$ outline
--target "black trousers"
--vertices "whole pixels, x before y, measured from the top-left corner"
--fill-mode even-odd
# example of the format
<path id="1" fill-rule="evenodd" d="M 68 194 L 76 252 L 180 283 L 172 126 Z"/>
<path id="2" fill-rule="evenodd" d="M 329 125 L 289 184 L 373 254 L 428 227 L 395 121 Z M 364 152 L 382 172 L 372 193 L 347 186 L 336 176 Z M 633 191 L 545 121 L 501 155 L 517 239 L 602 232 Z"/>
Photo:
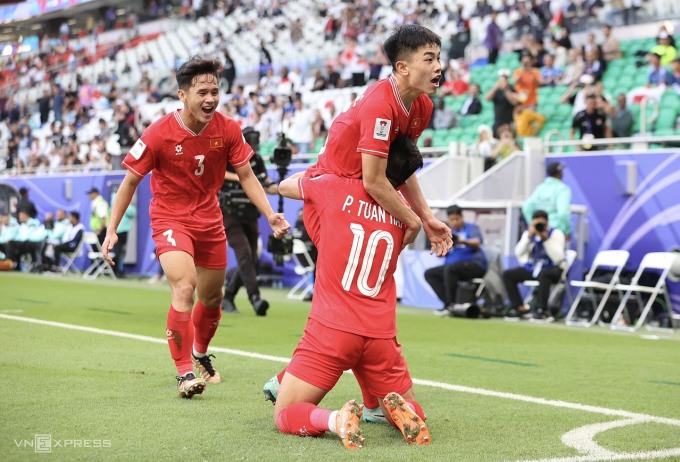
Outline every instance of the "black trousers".
<path id="1" fill-rule="evenodd" d="M 254 297 L 259 297 L 260 293 L 257 278 L 257 245 L 259 234 L 258 220 L 249 220 L 232 216 L 223 211 L 223 219 L 229 246 L 234 250 L 237 260 L 237 271 L 228 271 L 225 292 L 233 297 L 243 285 L 245 287 L 250 300 Z"/>
<path id="2" fill-rule="evenodd" d="M 488 56 L 488 63 L 491 64 L 495 64 L 497 60 L 499 53 L 499 48 L 491 48 L 493 49 L 489 49 Z"/>
<path id="3" fill-rule="evenodd" d="M 537 296 L 538 306 L 543 309 L 547 308 L 551 285 L 559 282 L 562 271 L 560 267 L 550 267 L 542 269 L 537 278 L 533 277 L 532 272 L 524 267 L 518 267 L 503 271 L 503 282 L 509 297 L 512 308 L 517 308 L 523 305 L 523 300 L 518 288 L 518 283 L 529 280 L 538 280 Z"/>
<path id="4" fill-rule="evenodd" d="M 487 270 L 476 263 L 469 261 L 463 261 L 450 264 L 431 268 L 425 271 L 424 276 L 440 300 L 447 306 L 456 302 L 456 295 L 458 287 L 458 281 L 465 281 L 483 277 Z"/>
<path id="5" fill-rule="evenodd" d="M 124 274 L 124 263 L 126 251 L 127 250 L 128 232 L 122 232 L 117 234 L 118 240 L 113 250 L 115 256 L 113 257 L 114 263 L 113 268 L 116 275 L 119 276 Z"/>

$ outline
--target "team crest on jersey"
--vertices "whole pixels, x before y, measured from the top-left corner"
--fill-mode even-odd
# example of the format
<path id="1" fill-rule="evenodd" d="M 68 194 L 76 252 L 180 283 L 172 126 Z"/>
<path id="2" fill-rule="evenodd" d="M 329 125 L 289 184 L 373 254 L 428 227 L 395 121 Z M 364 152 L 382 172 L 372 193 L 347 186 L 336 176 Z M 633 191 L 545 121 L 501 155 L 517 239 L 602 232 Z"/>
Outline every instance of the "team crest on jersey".
<path id="1" fill-rule="evenodd" d="M 377 139 L 386 141 L 389 139 L 389 135 L 391 126 L 391 120 L 385 119 L 377 118 L 375 123 L 374 138 Z"/>
<path id="2" fill-rule="evenodd" d="M 210 149 L 215 149 L 222 148 L 223 146 L 223 140 L 220 136 L 220 138 L 211 138 L 210 141 Z"/>
<path id="3" fill-rule="evenodd" d="M 138 161 L 141 157 L 146 147 L 146 144 L 139 138 L 130 150 L 130 154 Z"/>
<path id="4" fill-rule="evenodd" d="M 181 144 L 179 144 L 175 146 L 175 155 L 182 155 L 183 153 L 183 148 Z"/>

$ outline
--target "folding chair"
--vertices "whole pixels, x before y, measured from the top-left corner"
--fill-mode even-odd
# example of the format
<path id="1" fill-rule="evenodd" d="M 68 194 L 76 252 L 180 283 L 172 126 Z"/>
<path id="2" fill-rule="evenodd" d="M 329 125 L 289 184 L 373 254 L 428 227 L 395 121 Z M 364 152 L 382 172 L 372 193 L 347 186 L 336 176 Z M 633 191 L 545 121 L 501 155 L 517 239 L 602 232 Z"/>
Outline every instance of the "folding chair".
<path id="1" fill-rule="evenodd" d="M 562 270 L 559 281 L 555 284 L 552 285 L 548 301 L 548 305 L 551 306 L 556 302 L 555 298 L 566 292 L 569 301 L 572 302 L 572 296 L 569 290 L 567 290 L 567 276 L 570 269 L 577 256 L 577 251 L 569 249 L 565 253 L 565 264 Z M 538 288 L 539 284 L 537 280 L 527 280 L 522 283 L 529 288 L 529 292 L 524 300 L 524 305 L 529 305 L 534 296 L 534 292 Z"/>
<path id="2" fill-rule="evenodd" d="M 674 252 L 651 252 L 644 256 L 641 263 L 630 284 L 616 284 L 614 288 L 625 292 L 610 324 L 611 330 L 620 330 L 630 332 L 634 332 L 640 328 L 645 321 L 653 304 L 660 295 L 664 298 L 664 306 L 672 326 L 673 314 L 666 281 L 675 260 L 678 255 Z M 637 320 L 634 324 L 627 305 L 630 298 L 634 294 L 641 312 Z M 659 278 L 654 286 L 639 285 L 643 273 L 652 271 L 659 274 Z M 642 294 L 648 294 L 649 298 L 643 308 Z M 647 330 L 657 330 L 668 331 L 668 328 L 653 328 L 646 326 Z M 626 316 L 625 325 L 620 325 L 624 311 Z M 671 326 L 670 331 L 674 332 Z"/>
<path id="3" fill-rule="evenodd" d="M 81 274 L 80 271 L 75 264 L 75 260 L 79 257 L 82 251 L 84 244 L 84 237 L 80 239 L 80 240 L 76 248 L 73 252 L 65 253 L 67 252 L 62 252 L 61 258 L 65 259 L 64 260 L 64 264 L 56 263 L 60 265 L 60 271 L 62 275 L 64 275 L 70 272 L 73 272 L 79 275 Z"/>
<path id="4" fill-rule="evenodd" d="M 314 262 L 309 253 L 306 245 L 301 239 L 293 239 L 292 255 L 295 266 L 294 270 L 297 275 L 301 276 L 300 280 L 293 286 L 287 295 L 288 299 L 302 300 L 313 291 L 314 285 L 313 277 L 315 266 Z"/>
<path id="5" fill-rule="evenodd" d="M 591 269 L 587 274 L 584 281 L 570 281 L 571 286 L 580 288 L 577 295 L 570 308 L 565 320 L 567 326 L 589 327 L 595 324 L 598 320 L 612 291 L 619 282 L 620 274 L 629 258 L 629 252 L 624 250 L 605 250 L 598 252 L 594 260 Z M 593 314 L 590 319 L 578 321 L 574 319 L 580 302 L 584 295 L 590 299 L 593 310 Z M 593 276 L 599 268 L 601 270 L 614 271 L 609 282 L 604 282 L 594 281 Z M 599 304 L 596 304 L 598 295 L 602 295 Z"/>
<path id="6" fill-rule="evenodd" d="M 83 273 L 83 279 L 95 279 L 103 274 L 108 275 L 113 279 L 116 279 L 115 273 L 112 267 L 103 257 L 102 247 L 99 242 L 98 236 L 94 233 L 90 232 L 85 232 L 83 235 L 83 241 L 88 245 L 90 249 L 87 254 L 92 263 Z"/>

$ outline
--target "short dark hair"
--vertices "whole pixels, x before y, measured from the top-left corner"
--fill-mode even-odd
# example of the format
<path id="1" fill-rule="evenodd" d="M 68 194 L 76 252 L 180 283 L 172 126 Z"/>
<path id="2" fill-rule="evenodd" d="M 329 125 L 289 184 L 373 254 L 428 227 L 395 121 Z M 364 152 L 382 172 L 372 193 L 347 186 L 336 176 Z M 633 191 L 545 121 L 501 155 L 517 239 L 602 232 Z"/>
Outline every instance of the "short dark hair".
<path id="1" fill-rule="evenodd" d="M 535 210 L 532 216 L 532 221 L 533 219 L 542 218 L 548 221 L 548 213 L 543 210 Z"/>
<path id="2" fill-rule="evenodd" d="M 394 69 L 396 62 L 404 58 L 404 53 L 412 53 L 424 46 L 429 45 L 435 45 L 441 48 L 441 40 L 439 36 L 426 27 L 414 24 L 408 24 L 396 28 L 383 44 L 383 51 Z"/>
<path id="3" fill-rule="evenodd" d="M 462 217 L 463 210 L 462 212 L 462 208 L 456 205 L 450 205 L 446 210 L 447 215 L 461 215 Z"/>
<path id="4" fill-rule="evenodd" d="M 209 58 L 203 58 L 199 56 L 193 56 L 190 60 L 182 64 L 176 71 L 176 77 L 179 89 L 188 90 L 195 82 L 196 77 L 206 74 L 214 76 L 219 83 L 222 66 L 220 60 Z"/>
<path id="5" fill-rule="evenodd" d="M 22 186 L 19 190 L 20 195 L 22 195 L 22 196 L 28 193 L 30 191 L 27 188 L 23 187 Z"/>
<path id="6" fill-rule="evenodd" d="M 80 221 L 80 213 L 77 211 L 71 211 L 70 214 L 70 216 L 74 217 L 76 220 Z"/>
<path id="7" fill-rule="evenodd" d="M 402 184 L 417 170 L 423 166 L 423 159 L 418 147 L 415 142 L 409 137 L 405 135 L 401 135 L 391 142 L 387 161 L 386 176 L 394 188 Z"/>

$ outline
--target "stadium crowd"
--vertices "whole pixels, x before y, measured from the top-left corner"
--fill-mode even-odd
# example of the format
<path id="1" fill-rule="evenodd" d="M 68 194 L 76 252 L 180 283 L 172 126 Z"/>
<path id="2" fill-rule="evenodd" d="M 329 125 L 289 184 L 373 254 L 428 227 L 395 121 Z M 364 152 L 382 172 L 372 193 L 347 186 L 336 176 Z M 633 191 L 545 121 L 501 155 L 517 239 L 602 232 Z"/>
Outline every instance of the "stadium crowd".
<path id="1" fill-rule="evenodd" d="M 479 113 L 483 105 L 493 104 L 494 122 L 490 138 L 485 127 L 479 127 L 480 139 L 472 151 L 490 157 L 487 167 L 515 151 L 514 137 L 536 136 L 546 119 L 536 111 L 540 86 L 567 85 L 568 89 L 562 100 L 573 105 L 574 129 L 587 137 L 628 136 L 632 129 L 631 115 L 625 104 L 670 88 L 680 92 L 680 67 L 671 30 L 662 24 L 655 48 L 639 51 L 650 63 L 648 84 L 631 92 L 625 103 L 621 102 L 615 88 L 604 88 L 600 79 L 609 62 L 621 56 L 620 46 L 609 25 L 591 31 L 582 45 L 573 44 L 569 32 L 581 16 L 572 2 L 540 1 L 509 3 L 504 0 L 496 11 L 482 0 L 472 7 L 438 8 L 436 2 L 391 2 L 396 14 L 384 15 L 380 2 L 369 1 L 335 4 L 329 1 L 317 2 L 316 20 L 326 23 L 324 40 L 343 44 L 342 53 L 319 69 L 279 62 L 268 50 L 270 43 L 261 42 L 259 77 L 241 78 L 229 51 L 229 39 L 220 33 L 205 32 L 203 39 L 191 45 L 196 53 L 209 43 L 225 64 L 222 105 L 219 110 L 236 120 L 242 127 L 251 126 L 260 132 L 262 141 L 275 141 L 279 132 L 285 131 L 299 154 L 317 152 L 334 117 L 347 106 L 365 84 L 384 77 L 391 72 L 380 47 L 386 33 L 397 23 L 423 23 L 446 37 L 442 60 L 446 68 L 439 96 L 468 94 L 469 102 L 455 115 L 443 104 L 436 105 L 431 128 L 450 128 L 459 124 L 459 118 Z M 30 55 L 16 54 L 3 58 L 0 87 L 0 167 L 9 175 L 28 173 L 47 174 L 65 170 L 94 171 L 116 168 L 120 159 L 147 125 L 178 106 L 174 75 L 160 73 L 151 56 L 140 57 L 141 78 L 131 87 L 118 86 L 121 77 L 114 72 L 98 74 L 93 82 L 79 75 L 80 67 L 100 59 L 114 59 L 122 44 L 104 48 L 97 43 L 98 34 L 116 25 L 105 18 L 91 23 L 90 33 L 72 40 L 68 28 L 61 29 L 59 37 L 43 37 L 39 52 Z M 512 39 L 503 49 L 521 55 L 521 66 L 513 73 L 502 69 L 493 88 L 483 88 L 471 80 L 470 67 L 480 65 L 465 59 L 471 36 L 470 24 L 476 19 L 490 19 L 482 42 L 493 62 L 501 40 Z M 301 38 L 301 21 L 289 20 L 285 13 L 288 2 L 234 1 L 205 3 L 197 10 L 184 3 L 178 14 L 193 21 L 198 15 L 224 18 L 239 8 L 255 8 L 261 17 L 275 18 L 275 30 L 293 43 Z M 616 1 L 606 10 L 608 18 L 626 24 L 632 20 L 639 6 L 615 11 Z M 20 101 L 18 89 L 51 82 L 36 101 Z M 153 3 L 144 19 L 156 19 L 172 11 L 166 3 Z M 250 21 L 237 25 L 240 33 L 257 35 L 257 25 Z M 588 129 L 593 111 L 610 131 Z M 349 100 L 338 97 L 331 89 L 354 87 Z M 502 31 L 496 22 L 498 13 L 514 19 Z M 599 2 L 586 2 L 579 5 L 592 13 L 604 6 Z M 135 34 L 137 19 L 131 16 L 124 26 Z M 590 94 L 595 95 L 595 108 L 586 109 Z M 313 93 L 329 91 L 326 98 L 314 97 Z"/>

